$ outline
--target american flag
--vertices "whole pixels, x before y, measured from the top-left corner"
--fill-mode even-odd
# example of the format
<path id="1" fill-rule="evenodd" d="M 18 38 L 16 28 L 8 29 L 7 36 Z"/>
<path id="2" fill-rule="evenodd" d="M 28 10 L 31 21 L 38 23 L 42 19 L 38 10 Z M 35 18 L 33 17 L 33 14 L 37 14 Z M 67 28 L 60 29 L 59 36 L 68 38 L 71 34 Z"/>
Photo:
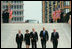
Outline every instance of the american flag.
<path id="1" fill-rule="evenodd" d="M 60 12 L 62 11 L 59 10 L 57 10 L 53 12 L 53 20 L 60 19 Z"/>

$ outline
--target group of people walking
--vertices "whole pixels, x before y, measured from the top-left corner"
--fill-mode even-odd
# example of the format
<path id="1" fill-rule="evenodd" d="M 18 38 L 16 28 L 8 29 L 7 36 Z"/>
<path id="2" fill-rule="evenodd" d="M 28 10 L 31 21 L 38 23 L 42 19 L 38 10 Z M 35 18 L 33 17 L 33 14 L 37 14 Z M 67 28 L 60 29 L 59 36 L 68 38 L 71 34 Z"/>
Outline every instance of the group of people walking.
<path id="1" fill-rule="evenodd" d="M 35 28 L 32 28 L 32 32 L 29 33 L 29 30 L 26 30 L 26 32 L 23 38 L 23 35 L 19 29 L 19 31 L 16 35 L 16 38 L 17 48 L 21 48 L 22 46 L 22 42 L 25 41 L 26 47 L 27 48 L 29 48 L 30 44 L 30 42 L 31 40 L 32 48 L 37 48 L 38 35 L 38 34 L 35 30 Z M 46 48 L 46 44 L 49 39 L 49 35 L 47 29 L 46 31 L 44 26 L 42 31 L 40 31 L 40 35 L 38 36 L 40 36 L 42 48 Z M 53 48 L 57 48 L 59 36 L 58 32 L 56 32 L 56 29 L 54 29 L 51 35 L 51 41 L 53 44 Z"/>

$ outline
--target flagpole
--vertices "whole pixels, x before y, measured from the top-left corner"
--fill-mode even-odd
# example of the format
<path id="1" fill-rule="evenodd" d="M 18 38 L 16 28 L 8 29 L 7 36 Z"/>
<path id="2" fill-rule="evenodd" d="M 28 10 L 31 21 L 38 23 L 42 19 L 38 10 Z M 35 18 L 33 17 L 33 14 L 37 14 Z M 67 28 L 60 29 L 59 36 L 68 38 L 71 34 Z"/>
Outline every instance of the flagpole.
<path id="1" fill-rule="evenodd" d="M 55 10 L 56 12 L 57 4 L 57 0 L 55 6 Z M 57 23 L 56 13 L 55 16 L 55 20 L 56 18 L 55 22 Z"/>
<path id="2" fill-rule="evenodd" d="M 8 1 L 8 8 L 9 16 L 10 18 L 10 13 L 11 5 L 10 1 Z M 11 19 L 9 19 L 9 23 L 11 23 Z"/>

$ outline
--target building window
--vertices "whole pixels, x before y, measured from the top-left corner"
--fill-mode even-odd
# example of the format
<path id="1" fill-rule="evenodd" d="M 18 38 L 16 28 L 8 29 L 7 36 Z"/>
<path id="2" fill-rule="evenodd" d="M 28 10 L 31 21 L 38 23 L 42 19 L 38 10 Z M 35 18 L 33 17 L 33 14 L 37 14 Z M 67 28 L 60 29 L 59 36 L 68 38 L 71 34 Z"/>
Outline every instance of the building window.
<path id="1" fill-rule="evenodd" d="M 2 2 L 5 3 L 5 1 Z"/>
<path id="2" fill-rule="evenodd" d="M 55 4 L 55 1 L 53 1 L 53 4 Z"/>
<path id="3" fill-rule="evenodd" d="M 15 17 L 12 17 L 12 22 L 14 18 Z"/>
<path id="4" fill-rule="evenodd" d="M 16 11 L 13 11 L 13 15 L 16 15 Z"/>
<path id="5" fill-rule="evenodd" d="M 70 5 L 70 1 L 66 1 L 66 5 L 70 6 L 68 5 Z"/>
<path id="6" fill-rule="evenodd" d="M 19 6 L 17 4 L 17 9 L 19 9 Z"/>
<path id="7" fill-rule="evenodd" d="M 18 1 L 17 2 L 18 4 Z"/>
<path id="8" fill-rule="evenodd" d="M 49 6 L 51 6 L 51 1 L 49 1 Z"/>
<path id="9" fill-rule="evenodd" d="M 13 5 L 11 7 L 13 10 Z"/>
<path id="10" fill-rule="evenodd" d="M 7 9 L 9 7 L 7 5 L 3 5 L 3 9 Z"/>
<path id="11" fill-rule="evenodd" d="M 18 16 L 18 21 L 20 21 L 19 17 Z"/>
<path id="12" fill-rule="evenodd" d="M 55 9 L 55 4 L 53 6 Z"/>
<path id="13" fill-rule="evenodd" d="M 22 2 L 20 1 L 19 1 L 20 3 Z"/>
<path id="14" fill-rule="evenodd" d="M 17 21 L 19 21 L 19 17 L 17 17 Z"/>
<path id="15" fill-rule="evenodd" d="M 21 5 L 19 5 L 19 9 L 21 9 Z"/>
<path id="16" fill-rule="evenodd" d="M 3 9 L 5 9 L 5 5 L 3 5 Z"/>
<path id="17" fill-rule="evenodd" d="M 16 21 L 16 17 L 14 17 L 13 20 Z"/>
<path id="18" fill-rule="evenodd" d="M 57 4 L 61 3 L 59 2 L 61 1 L 57 1 Z"/>
<path id="19" fill-rule="evenodd" d="M 16 12 L 15 10 L 15 14 L 16 16 Z"/>
<path id="20" fill-rule="evenodd" d="M 21 21 L 21 17 L 19 17 L 20 20 L 18 21 Z"/>
<path id="21" fill-rule="evenodd" d="M 18 18 L 17 16 L 17 20 L 18 22 Z"/>
<path id="22" fill-rule="evenodd" d="M 19 3 L 20 3 L 20 1 L 16 1 Z"/>
<path id="23" fill-rule="evenodd" d="M 19 5 L 19 9 L 21 9 L 21 5 Z"/>
<path id="24" fill-rule="evenodd" d="M 14 5 L 14 9 L 16 9 L 16 5 Z"/>
<path id="25" fill-rule="evenodd" d="M 20 12 L 18 10 L 18 15 L 20 15 Z"/>
<path id="26" fill-rule="evenodd" d="M 49 18 L 51 18 L 51 12 L 49 15 Z"/>
<path id="27" fill-rule="evenodd" d="M 16 1 L 13 2 L 16 3 Z"/>
<path id="28" fill-rule="evenodd" d="M 13 3 L 13 1 L 10 2 Z"/>
<path id="29" fill-rule="evenodd" d="M 16 15 L 17 17 L 18 13 L 16 10 Z"/>
<path id="30" fill-rule="evenodd" d="M 58 5 L 57 8 L 60 8 L 60 5 Z"/>
<path id="31" fill-rule="evenodd" d="M 65 9 L 65 13 L 68 13 L 69 11 L 69 9 Z"/>
<path id="32" fill-rule="evenodd" d="M 20 8 L 18 4 L 17 7 L 18 10 Z"/>
<path id="33" fill-rule="evenodd" d="M 70 1 L 64 1 L 64 6 L 69 6 L 70 5 Z"/>
<path id="34" fill-rule="evenodd" d="M 15 21 L 17 21 L 17 17 L 15 17 Z"/>
<path id="35" fill-rule="evenodd" d="M 21 16 L 21 20 L 22 22 L 22 18 Z"/>
<path id="36" fill-rule="evenodd" d="M 18 16 L 18 12 L 17 10 L 17 14 Z"/>
<path id="37" fill-rule="evenodd" d="M 13 14 L 14 16 L 14 12 L 13 10 Z"/>
<path id="38" fill-rule="evenodd" d="M 19 14 L 20 16 L 20 12 L 19 10 Z"/>
<path id="39" fill-rule="evenodd" d="M 55 8 L 53 8 L 53 11 L 55 11 Z"/>
<path id="40" fill-rule="evenodd" d="M 21 9 L 23 9 L 23 5 L 21 5 Z"/>
<path id="41" fill-rule="evenodd" d="M 5 2 L 8 3 L 8 1 Z"/>
<path id="42" fill-rule="evenodd" d="M 22 16 L 22 20 L 23 22 L 23 18 Z"/>
<path id="43" fill-rule="evenodd" d="M 21 12 L 20 10 L 20 14 L 21 16 Z"/>
<path id="44" fill-rule="evenodd" d="M 6 6 L 6 10 L 8 8 L 7 4 Z"/>
<path id="45" fill-rule="evenodd" d="M 22 12 L 22 17 L 23 15 L 23 10 Z"/>
<path id="46" fill-rule="evenodd" d="M 20 2 L 23 3 L 23 1 Z"/>

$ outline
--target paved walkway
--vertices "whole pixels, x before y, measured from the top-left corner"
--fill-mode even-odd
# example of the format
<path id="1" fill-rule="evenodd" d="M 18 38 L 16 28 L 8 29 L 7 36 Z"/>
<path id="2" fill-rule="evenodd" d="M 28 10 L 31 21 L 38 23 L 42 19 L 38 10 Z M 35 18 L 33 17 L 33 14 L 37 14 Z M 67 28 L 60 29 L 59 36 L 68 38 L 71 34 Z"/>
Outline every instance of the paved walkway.
<path id="1" fill-rule="evenodd" d="M 24 36 L 25 32 L 26 28 L 27 29 L 30 31 L 32 31 L 31 27 L 32 28 L 35 28 L 38 33 L 38 37 L 40 33 L 40 32 L 44 26 L 49 33 L 49 41 L 47 43 L 47 48 L 52 48 L 52 43 L 50 41 L 51 34 L 54 28 L 56 28 L 57 32 L 59 32 L 60 37 L 59 40 L 58 48 L 71 48 L 71 26 L 68 24 L 63 23 L 65 24 L 61 23 L 57 24 L 59 23 L 53 23 L 53 24 L 51 23 L 47 24 L 49 23 L 45 24 L 27 24 L 21 23 L 23 24 L 1 24 L 1 48 L 16 48 L 17 46 L 15 40 L 16 35 L 19 29 L 20 29 Z M 41 48 L 40 36 L 39 39 L 37 43 L 37 47 L 40 48 Z M 25 48 L 25 44 L 23 41 L 22 48 Z M 31 44 L 30 47 L 31 49 Z"/>

